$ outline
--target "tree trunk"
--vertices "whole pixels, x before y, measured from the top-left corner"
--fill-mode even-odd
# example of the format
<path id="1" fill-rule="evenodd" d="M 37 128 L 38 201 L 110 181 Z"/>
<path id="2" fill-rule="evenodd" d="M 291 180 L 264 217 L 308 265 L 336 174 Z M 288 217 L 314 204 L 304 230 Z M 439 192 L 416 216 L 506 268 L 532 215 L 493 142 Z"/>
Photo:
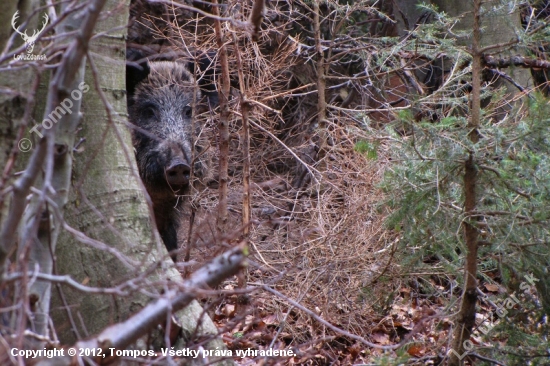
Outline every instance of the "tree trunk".
<path id="1" fill-rule="evenodd" d="M 38 72 L 31 67 L 17 69 L 17 73 L 6 70 L 0 71 L 0 85 L 5 89 L 0 92 L 0 165 L 1 169 L 0 176 L 0 231 L 8 214 L 9 200 L 3 189 L 9 184 L 10 176 L 16 167 L 18 156 L 26 161 L 31 155 L 27 149 L 27 140 L 23 141 L 20 149 L 18 142 L 23 136 L 24 128 L 32 114 L 32 109 L 35 103 L 35 89 L 32 85 L 37 82 Z M 7 0 L 0 3 L 0 52 L 4 51 L 10 38 L 10 34 L 14 33 L 11 23 L 12 18 L 17 10 L 20 15 L 17 25 L 20 26 L 32 10 L 39 6 L 39 1 L 35 0 L 23 1 Z M 23 44 L 22 38 L 18 35 L 14 35 L 13 41 L 14 45 L 19 46 Z M 4 245 L 14 245 L 0 240 L 0 254 Z M 30 27 L 35 26 L 37 17 L 33 17 Z M 2 261 L 0 258 L 0 277 L 2 270 Z M 6 49 L 6 53 L 1 53 L 0 57 L 10 52 Z M 12 57 L 5 61 L 13 61 Z"/>
<path id="2" fill-rule="evenodd" d="M 464 289 L 459 313 L 457 317 L 454 330 L 452 350 L 449 361 L 449 366 L 458 366 L 462 361 L 463 355 L 472 349 L 471 345 L 470 336 L 475 325 L 476 315 L 477 291 L 478 230 L 471 215 L 475 212 L 477 205 L 478 176 L 477 159 L 474 152 L 470 151 L 469 155 L 464 164 L 464 178 L 463 182 L 464 202 L 464 219 L 463 223 L 464 233 L 464 239 L 467 250 L 465 265 Z M 470 113 L 470 117 L 468 125 L 470 141 L 475 144 L 480 140 L 478 130 L 481 124 L 481 34 L 480 11 L 481 0 L 474 0 L 473 17 L 473 40 L 471 49 L 472 63 L 472 87 Z"/>
<path id="3" fill-rule="evenodd" d="M 483 9 L 489 9 L 493 8 L 501 10 L 486 12 L 482 11 L 480 21 L 483 28 L 480 41 L 480 50 L 484 47 L 507 43 L 517 39 L 516 30 L 521 29 L 520 6 L 515 7 L 515 11 L 510 13 L 507 7 L 503 7 L 502 2 L 495 0 L 489 0 L 482 2 Z M 461 30 L 472 30 L 474 25 L 473 6 L 471 1 L 437 0 L 432 0 L 431 3 L 437 5 L 439 11 L 443 11 L 453 17 L 461 16 L 460 22 L 456 25 L 456 29 Z M 508 75 L 520 85 L 524 87 L 533 87 L 532 79 L 527 69 L 519 68 L 510 68 L 505 70 Z M 523 53 L 518 49 L 512 45 L 509 47 L 503 47 L 492 49 L 491 51 L 499 50 L 500 55 L 507 57 Z M 471 38 L 459 40 L 459 44 L 463 44 L 467 46 L 471 46 Z M 517 92 L 517 89 L 507 82 L 506 84 L 510 92 Z"/>
<path id="4" fill-rule="evenodd" d="M 19 236 L 18 258 L 28 257 L 29 261 L 21 264 L 24 272 L 38 268 L 41 274 L 51 275 L 53 267 L 53 255 L 56 250 L 57 238 L 62 227 L 64 206 L 67 202 L 72 168 L 72 154 L 74 143 L 74 137 L 79 121 L 82 90 L 87 90 L 81 87 L 84 75 L 85 57 L 87 45 L 92 32 L 83 30 L 80 37 L 75 41 L 69 41 L 58 37 L 59 42 L 66 44 L 67 48 L 62 59 L 51 80 L 42 125 L 45 129 L 36 134 L 44 134 L 47 144 L 47 155 L 43 165 L 41 183 L 43 195 L 35 194 L 27 208 Z M 32 325 L 33 331 L 39 335 L 48 336 L 49 313 L 51 293 L 51 281 L 38 280 L 32 282 L 29 288 L 34 303 Z M 105 1 L 96 1 L 96 7 L 88 7 L 85 12 L 77 17 L 75 13 L 68 15 L 56 28 L 56 34 L 64 34 L 78 28 L 83 22 L 93 27 Z M 52 194 L 49 202 L 44 202 L 44 197 Z M 69 7 L 65 6 L 61 7 L 63 13 Z"/>
<path id="5" fill-rule="evenodd" d="M 122 8 L 119 1 L 111 0 L 105 9 L 111 12 L 112 16 L 100 22 L 96 28 L 97 33 L 108 32 L 108 36 L 97 38 L 90 47 L 90 64 L 86 73 L 86 82 L 91 89 L 83 101 L 84 116 L 78 138 L 86 138 L 75 157 L 70 199 L 66 209 L 66 230 L 61 234 L 57 251 L 56 266 L 58 274 L 70 274 L 75 280 L 99 287 L 113 287 L 125 281 L 133 280 L 137 281 L 133 292 L 127 297 L 81 293 L 71 288 L 59 286 L 52 307 L 52 315 L 62 343 L 73 343 L 77 340 L 99 332 L 107 326 L 124 319 L 147 304 L 151 299 L 150 294 L 158 293 L 164 283 L 179 282 L 183 279 L 174 267 L 151 222 L 152 209 L 150 199 L 145 197 L 137 170 L 129 131 L 126 126 L 125 69 L 125 28 L 113 29 L 118 26 L 126 24 L 128 17 L 128 4 Z M 185 338 L 197 333 L 198 335 L 217 334 L 217 329 L 195 300 L 190 306 L 175 314 Z M 224 348 L 223 342 L 214 339 L 206 348 Z"/>

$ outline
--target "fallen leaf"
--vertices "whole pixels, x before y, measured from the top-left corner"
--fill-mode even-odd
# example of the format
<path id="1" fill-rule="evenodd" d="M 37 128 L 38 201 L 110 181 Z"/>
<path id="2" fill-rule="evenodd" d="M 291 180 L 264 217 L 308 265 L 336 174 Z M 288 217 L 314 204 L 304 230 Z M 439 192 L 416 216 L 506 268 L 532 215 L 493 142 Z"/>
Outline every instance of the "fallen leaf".
<path id="1" fill-rule="evenodd" d="M 499 290 L 499 286 L 495 284 L 485 284 L 484 287 L 485 287 L 487 291 L 492 292 L 498 292 Z"/>
<path id="2" fill-rule="evenodd" d="M 389 339 L 389 335 L 381 332 L 376 332 L 372 334 L 372 338 L 373 338 L 375 342 L 381 344 L 386 345 L 390 343 Z"/>
<path id="3" fill-rule="evenodd" d="M 425 353 L 426 352 L 425 348 L 419 345 L 412 345 L 407 351 L 408 354 L 414 357 L 422 357 Z"/>

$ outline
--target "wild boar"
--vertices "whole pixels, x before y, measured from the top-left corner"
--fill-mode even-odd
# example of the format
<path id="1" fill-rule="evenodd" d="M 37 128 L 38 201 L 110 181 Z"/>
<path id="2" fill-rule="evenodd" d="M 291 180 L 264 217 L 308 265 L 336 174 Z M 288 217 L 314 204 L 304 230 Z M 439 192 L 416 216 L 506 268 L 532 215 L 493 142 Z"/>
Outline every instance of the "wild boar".
<path id="1" fill-rule="evenodd" d="M 177 232 L 180 221 L 179 208 L 182 202 L 182 196 L 189 193 L 191 168 L 193 164 L 193 106 L 200 98 L 200 91 L 194 86 L 193 75 L 185 64 L 169 61 L 154 61 L 127 67 L 128 108 L 130 121 L 135 127 L 132 132 L 133 143 L 140 176 L 152 200 L 156 224 L 167 250 L 172 251 L 178 248 Z M 196 163 L 194 174 L 200 174 L 201 166 Z"/>

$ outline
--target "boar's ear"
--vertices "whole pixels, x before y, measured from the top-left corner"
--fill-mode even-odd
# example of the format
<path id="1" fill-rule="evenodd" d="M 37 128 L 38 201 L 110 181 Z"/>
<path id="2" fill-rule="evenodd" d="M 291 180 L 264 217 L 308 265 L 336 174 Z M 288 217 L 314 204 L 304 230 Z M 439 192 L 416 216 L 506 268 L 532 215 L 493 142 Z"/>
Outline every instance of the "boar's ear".
<path id="1" fill-rule="evenodd" d="M 145 79 L 146 79 L 149 74 L 150 70 L 147 60 L 143 56 L 142 52 L 132 49 L 127 49 L 126 56 L 127 54 L 126 69 L 126 87 L 128 99 L 128 104 L 130 105 L 132 101 L 132 97 L 138 84 Z"/>

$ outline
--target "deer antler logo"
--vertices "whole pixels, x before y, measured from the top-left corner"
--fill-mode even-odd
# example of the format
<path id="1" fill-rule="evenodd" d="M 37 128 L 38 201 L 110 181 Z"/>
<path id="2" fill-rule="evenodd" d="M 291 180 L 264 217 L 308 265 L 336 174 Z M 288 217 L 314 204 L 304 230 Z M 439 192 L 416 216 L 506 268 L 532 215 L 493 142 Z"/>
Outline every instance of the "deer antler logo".
<path id="1" fill-rule="evenodd" d="M 49 19 L 47 15 L 48 14 L 44 14 L 44 21 L 41 30 L 34 30 L 31 36 L 27 35 L 27 30 L 24 32 L 19 31 L 16 26 L 16 22 L 19 16 L 19 11 L 16 11 L 12 18 L 12 27 L 17 33 L 21 35 L 26 44 L 26 50 L 28 54 L 32 53 L 35 43 L 38 37 L 46 27 Z"/>

